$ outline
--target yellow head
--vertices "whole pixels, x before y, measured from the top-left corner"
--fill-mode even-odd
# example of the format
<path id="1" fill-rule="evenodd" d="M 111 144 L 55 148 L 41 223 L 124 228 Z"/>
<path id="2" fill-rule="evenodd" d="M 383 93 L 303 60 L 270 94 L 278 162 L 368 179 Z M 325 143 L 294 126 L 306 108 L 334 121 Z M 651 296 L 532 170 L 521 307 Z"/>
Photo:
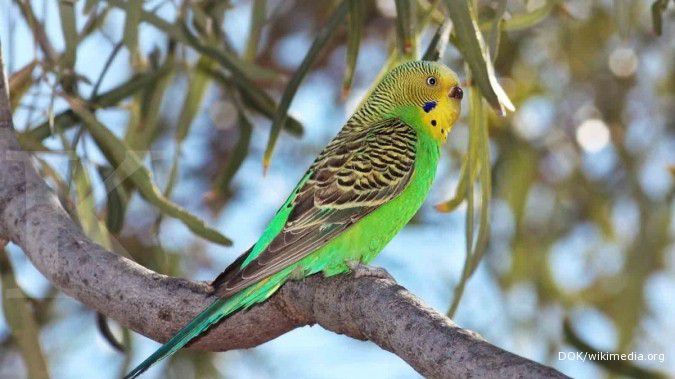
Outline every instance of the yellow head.
<path id="1" fill-rule="evenodd" d="M 413 61 L 402 64 L 386 74 L 370 95 L 351 119 L 357 122 L 375 121 L 387 117 L 401 117 L 404 121 L 418 124 L 421 119 L 421 128 L 438 141 L 445 142 L 448 133 L 456 121 L 460 114 L 463 92 L 459 85 L 458 75 L 441 63 L 426 61 Z"/>

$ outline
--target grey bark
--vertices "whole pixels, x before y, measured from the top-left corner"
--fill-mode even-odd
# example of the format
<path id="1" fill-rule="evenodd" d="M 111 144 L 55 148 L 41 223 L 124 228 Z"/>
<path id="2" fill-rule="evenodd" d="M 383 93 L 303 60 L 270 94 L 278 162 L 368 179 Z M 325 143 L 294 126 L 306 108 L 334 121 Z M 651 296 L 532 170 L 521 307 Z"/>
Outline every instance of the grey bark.
<path id="1" fill-rule="evenodd" d="M 369 340 L 403 359 L 424 376 L 442 378 L 565 378 L 558 371 L 498 348 L 471 331 L 460 328 L 448 318 L 424 305 L 414 296 L 390 278 L 370 275 L 366 269 L 363 276 L 358 274 L 326 278 L 317 275 L 302 282 L 287 283 L 268 301 L 226 319 L 192 344 L 190 348 L 219 351 L 256 346 L 298 327 L 317 324 L 331 331 L 362 340 Z M 0 173 L 0 240 L 7 239 L 20 246 L 40 272 L 59 289 L 95 310 L 152 339 L 163 342 L 209 304 L 213 299 L 210 286 L 206 283 L 165 276 L 149 270 L 130 260 L 106 250 L 88 239 L 64 211 L 57 198 L 36 171 L 30 154 L 21 150 L 13 129 L 3 65 L 0 51 Z"/>

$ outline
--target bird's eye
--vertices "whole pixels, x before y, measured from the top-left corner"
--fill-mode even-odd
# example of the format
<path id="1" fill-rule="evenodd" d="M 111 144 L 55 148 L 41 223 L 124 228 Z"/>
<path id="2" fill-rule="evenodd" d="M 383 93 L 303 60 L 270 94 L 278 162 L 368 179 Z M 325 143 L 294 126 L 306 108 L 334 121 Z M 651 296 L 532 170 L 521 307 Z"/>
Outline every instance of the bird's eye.
<path id="1" fill-rule="evenodd" d="M 432 86 L 436 85 L 437 81 L 437 79 L 435 77 L 431 76 L 429 77 L 428 77 L 426 81 L 427 85 Z"/>

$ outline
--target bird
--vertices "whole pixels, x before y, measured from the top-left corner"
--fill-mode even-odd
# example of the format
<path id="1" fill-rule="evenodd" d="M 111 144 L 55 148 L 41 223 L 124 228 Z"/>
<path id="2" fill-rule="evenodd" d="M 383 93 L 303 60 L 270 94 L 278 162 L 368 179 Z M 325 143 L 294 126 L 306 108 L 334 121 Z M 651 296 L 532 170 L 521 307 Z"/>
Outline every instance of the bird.
<path id="1" fill-rule="evenodd" d="M 408 61 L 387 72 L 346 122 L 339 132 L 320 153 L 274 216 L 257 242 L 211 282 L 216 300 L 125 377 L 129 379 L 137 377 L 151 366 L 174 353 L 224 318 L 268 299 L 288 280 L 298 280 L 320 272 L 326 277 L 347 273 L 370 262 L 410 220 L 422 205 L 429 192 L 436 173 L 442 147 L 460 114 L 463 94 L 457 74 L 442 63 L 431 61 Z"/>

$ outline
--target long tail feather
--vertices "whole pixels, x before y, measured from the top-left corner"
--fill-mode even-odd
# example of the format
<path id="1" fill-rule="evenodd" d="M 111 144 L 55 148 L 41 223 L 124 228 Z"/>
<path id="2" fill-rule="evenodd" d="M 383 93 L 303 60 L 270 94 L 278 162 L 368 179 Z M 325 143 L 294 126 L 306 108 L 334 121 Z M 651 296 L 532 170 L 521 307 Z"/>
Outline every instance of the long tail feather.
<path id="1" fill-rule="evenodd" d="M 197 316 L 188 324 L 177 332 L 170 340 L 163 345 L 154 353 L 123 378 L 130 379 L 137 377 L 157 362 L 172 355 L 181 348 L 221 319 L 237 310 L 236 304 L 233 298 L 227 299 L 219 299 L 214 302 Z"/>

